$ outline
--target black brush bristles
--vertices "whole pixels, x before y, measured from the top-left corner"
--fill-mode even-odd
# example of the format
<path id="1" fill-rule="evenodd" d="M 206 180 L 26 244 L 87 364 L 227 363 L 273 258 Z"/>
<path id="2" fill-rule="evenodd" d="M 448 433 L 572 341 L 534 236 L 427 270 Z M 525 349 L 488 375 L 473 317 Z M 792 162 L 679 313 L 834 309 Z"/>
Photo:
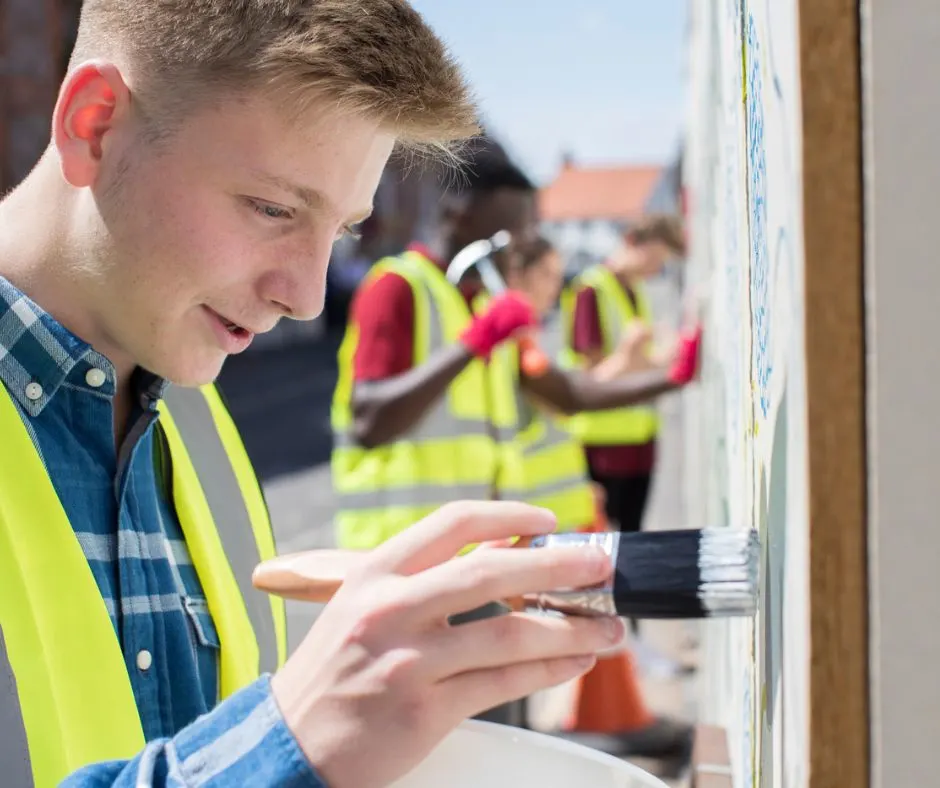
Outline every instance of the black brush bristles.
<path id="1" fill-rule="evenodd" d="M 630 533 L 566 534 L 552 535 L 535 540 L 532 546 L 542 548 L 566 545 L 595 545 L 604 548 L 615 562 L 615 571 L 611 582 L 602 587 L 586 589 L 567 589 L 539 595 L 535 601 L 542 608 L 583 615 L 613 614 L 640 619 L 753 616 L 757 607 L 759 542 L 756 530 L 721 528 Z"/>

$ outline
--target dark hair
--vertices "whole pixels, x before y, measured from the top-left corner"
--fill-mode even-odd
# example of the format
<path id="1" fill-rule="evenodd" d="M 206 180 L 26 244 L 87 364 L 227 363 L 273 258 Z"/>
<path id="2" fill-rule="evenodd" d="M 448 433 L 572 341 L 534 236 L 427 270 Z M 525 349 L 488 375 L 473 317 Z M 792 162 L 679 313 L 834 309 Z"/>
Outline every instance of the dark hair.
<path id="1" fill-rule="evenodd" d="M 476 137 L 469 141 L 461 152 L 466 163 L 457 186 L 458 192 L 476 194 L 488 193 L 503 188 L 534 192 L 536 187 L 519 166 L 512 161 L 501 145 L 490 137 Z"/>
<path id="2" fill-rule="evenodd" d="M 641 218 L 627 230 L 626 235 L 628 242 L 637 245 L 653 242 L 660 242 L 664 244 L 674 253 L 681 256 L 686 253 L 686 244 L 682 219 L 677 216 L 669 214 L 651 214 Z"/>

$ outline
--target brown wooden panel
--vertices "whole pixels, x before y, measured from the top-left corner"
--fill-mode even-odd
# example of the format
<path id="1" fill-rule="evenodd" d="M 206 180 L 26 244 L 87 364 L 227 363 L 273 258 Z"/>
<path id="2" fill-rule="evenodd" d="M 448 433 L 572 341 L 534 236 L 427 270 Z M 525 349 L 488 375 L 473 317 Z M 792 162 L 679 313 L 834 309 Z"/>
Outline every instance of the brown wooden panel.
<path id="1" fill-rule="evenodd" d="M 860 33 L 858 0 L 801 0 L 799 11 L 802 110 L 806 304 L 805 308 L 809 461 L 810 559 L 810 784 L 812 788 L 864 787 L 869 785 L 868 660 L 866 525 L 863 228 L 860 74 Z"/>

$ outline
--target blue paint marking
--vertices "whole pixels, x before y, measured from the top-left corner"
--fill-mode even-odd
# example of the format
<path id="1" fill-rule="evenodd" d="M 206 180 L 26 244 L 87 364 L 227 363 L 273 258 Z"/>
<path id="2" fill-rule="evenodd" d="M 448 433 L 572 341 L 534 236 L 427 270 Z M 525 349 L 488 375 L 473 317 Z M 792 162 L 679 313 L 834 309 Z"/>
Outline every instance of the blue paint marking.
<path id="1" fill-rule="evenodd" d="M 742 442 L 743 423 L 741 418 L 745 371 L 742 356 L 743 351 L 737 316 L 741 313 L 747 272 L 740 258 L 739 237 L 741 217 L 736 209 L 741 181 L 741 169 L 739 157 L 739 125 L 741 106 L 742 65 L 740 56 L 732 59 L 732 69 L 719 89 L 723 104 L 722 146 L 720 152 L 724 217 L 722 245 L 722 273 L 724 282 L 721 320 L 725 330 L 721 365 L 724 371 L 722 391 L 724 408 L 725 440 L 719 442 L 736 457 Z M 742 8 L 740 0 L 725 0 L 725 21 L 729 28 L 728 40 L 741 45 Z"/>
<path id="2" fill-rule="evenodd" d="M 770 256 L 768 252 L 767 221 L 766 156 L 764 133 L 763 77 L 760 66 L 761 45 L 753 15 L 749 15 L 746 39 L 747 65 L 747 142 L 751 261 L 751 284 L 752 367 L 756 388 L 757 404 L 763 417 L 767 417 L 770 403 L 769 390 L 773 370 L 771 350 L 769 271 Z"/>
<path id="3" fill-rule="evenodd" d="M 724 275 L 726 286 L 725 320 L 728 327 L 725 338 L 727 352 L 723 358 L 726 374 L 725 390 L 727 401 L 726 423 L 730 445 L 736 448 L 741 440 L 742 425 L 741 421 L 744 372 L 742 358 L 743 350 L 738 321 L 732 316 L 739 315 L 742 308 L 746 271 L 740 258 L 739 239 L 739 215 L 735 210 L 740 182 L 740 169 L 738 155 L 738 128 L 735 122 L 739 116 L 734 107 L 728 107 L 725 114 L 729 121 L 725 131 L 724 160 L 724 202 L 725 206 Z M 731 104 L 740 102 L 740 87 L 736 88 L 728 99 Z M 740 66 L 734 72 L 736 86 L 740 86 L 741 73 Z"/>

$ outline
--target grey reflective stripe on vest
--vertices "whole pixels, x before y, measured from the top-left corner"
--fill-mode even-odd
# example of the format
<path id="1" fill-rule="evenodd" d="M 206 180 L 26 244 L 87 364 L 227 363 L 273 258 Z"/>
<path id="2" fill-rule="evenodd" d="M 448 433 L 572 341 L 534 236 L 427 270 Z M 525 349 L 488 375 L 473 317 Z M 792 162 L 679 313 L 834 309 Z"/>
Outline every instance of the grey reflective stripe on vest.
<path id="1" fill-rule="evenodd" d="M 635 315 L 622 313 L 615 299 L 609 298 L 604 290 L 595 289 L 599 302 L 603 302 L 600 310 L 605 323 L 604 332 L 610 351 L 619 343 L 625 331 L 628 321 L 632 319 Z"/>
<path id="2" fill-rule="evenodd" d="M 609 297 L 608 289 L 602 285 L 601 279 L 611 279 L 613 275 L 604 270 L 596 269 L 586 283 L 593 288 L 597 302 L 599 315 L 605 347 L 605 352 L 611 352 L 620 340 L 625 330 L 627 324 L 634 316 L 632 311 L 624 313 L 615 299 Z"/>
<path id="3" fill-rule="evenodd" d="M 493 433 L 486 422 L 476 419 L 466 419 L 456 418 L 448 411 L 446 402 L 440 402 L 433 408 L 413 427 L 402 437 L 398 441 L 417 444 L 424 441 L 474 436 L 474 435 L 487 436 Z M 334 431 L 334 448 L 353 448 L 361 446 L 350 431 Z"/>
<path id="4" fill-rule="evenodd" d="M 572 442 L 573 440 L 571 435 L 557 427 L 550 418 L 543 417 L 543 431 L 539 438 L 531 443 L 525 446 L 524 450 L 526 455 L 534 454 L 554 447 L 561 444 Z"/>
<path id="5" fill-rule="evenodd" d="M 492 496 L 492 484 L 454 484 L 443 486 L 422 482 L 392 487 L 385 486 L 366 492 L 350 492 L 336 491 L 340 507 L 346 511 L 408 506 L 439 506 L 458 499 L 487 500 Z M 442 399 L 399 441 L 417 445 L 429 441 L 491 435 L 490 428 L 485 421 L 456 418 L 449 412 L 446 401 Z M 359 445 L 350 433 L 342 432 L 334 434 L 334 448 L 351 448 Z"/>
<path id="6" fill-rule="evenodd" d="M 267 596 L 254 588 L 251 583 L 252 572 L 261 560 L 251 521 L 238 482 L 224 446 L 216 429 L 209 405 L 199 390 L 170 385 L 165 396 L 165 401 L 176 424 L 199 479 L 227 558 L 236 579 L 258 642 L 261 672 L 273 672 L 278 668 L 277 645 L 272 607 Z"/>
<path id="7" fill-rule="evenodd" d="M 580 475 L 574 476 L 567 476 L 526 489 L 526 496 L 529 498 L 543 498 L 547 495 L 554 495 L 579 489 L 585 485 L 588 481 L 587 477 Z"/>
<path id="8" fill-rule="evenodd" d="M 343 493 L 338 495 L 344 508 L 360 510 L 383 507 L 415 507 L 432 506 L 437 507 L 456 500 L 484 500 L 490 498 L 492 491 L 492 484 L 452 484 L 435 486 L 427 485 L 398 487 L 384 489 L 377 493 Z"/>
<path id="9" fill-rule="evenodd" d="M 0 627 L 0 783 L 6 788 L 33 788 L 33 780 L 26 734 L 15 679 L 10 661 L 7 654 L 2 629 Z"/>
<path id="10" fill-rule="evenodd" d="M 523 431 L 531 426 L 536 419 L 542 420 L 542 434 L 535 440 L 522 446 L 524 460 L 559 445 L 572 442 L 572 436 L 555 425 L 552 419 L 544 416 L 521 394 L 517 392 L 517 410 L 524 424 Z M 525 500 L 532 501 L 549 496 L 580 489 L 588 481 L 586 473 L 579 472 L 556 477 L 538 485 L 529 485 L 525 491 Z"/>

